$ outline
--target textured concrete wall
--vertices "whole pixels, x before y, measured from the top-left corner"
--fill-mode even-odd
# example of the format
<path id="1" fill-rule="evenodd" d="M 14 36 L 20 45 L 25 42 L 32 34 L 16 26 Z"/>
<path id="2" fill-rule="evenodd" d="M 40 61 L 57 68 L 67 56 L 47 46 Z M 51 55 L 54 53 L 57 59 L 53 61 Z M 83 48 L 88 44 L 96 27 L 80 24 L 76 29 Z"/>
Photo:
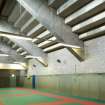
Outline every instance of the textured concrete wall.
<path id="1" fill-rule="evenodd" d="M 37 76 L 36 81 L 36 85 L 37 89 L 42 89 L 51 90 L 51 92 L 55 92 L 59 91 L 61 93 L 66 93 L 70 95 L 77 96 L 93 98 L 100 99 L 105 99 L 105 36 L 99 38 L 85 42 L 85 47 L 86 57 L 85 61 L 81 62 L 78 61 L 67 49 L 63 49 L 55 52 L 50 53 L 48 56 L 48 67 L 45 67 L 35 60 L 30 60 L 29 62 L 29 66 L 28 75 L 30 75 L 34 74 Z M 57 60 L 58 59 L 62 62 L 57 62 Z"/>
<path id="2" fill-rule="evenodd" d="M 105 36 L 92 40 L 85 42 L 85 51 L 86 55 L 85 53 L 86 58 L 85 61 L 81 62 L 80 62 L 66 49 L 64 49 L 48 54 L 48 67 L 45 67 L 35 60 L 30 60 L 29 63 L 29 69 L 28 74 L 42 75 L 57 74 L 64 74 L 81 73 L 105 73 Z M 61 63 L 59 63 L 58 64 L 57 59 L 61 60 Z M 36 67 L 34 66 L 35 64 L 36 66 Z"/>

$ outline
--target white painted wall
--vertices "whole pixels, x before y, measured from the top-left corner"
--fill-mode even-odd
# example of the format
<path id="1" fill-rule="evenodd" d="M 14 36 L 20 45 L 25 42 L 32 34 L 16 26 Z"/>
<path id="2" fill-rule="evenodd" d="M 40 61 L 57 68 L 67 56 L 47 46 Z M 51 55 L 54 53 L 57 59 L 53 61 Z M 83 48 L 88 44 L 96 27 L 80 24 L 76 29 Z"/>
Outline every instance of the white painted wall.
<path id="1" fill-rule="evenodd" d="M 57 74 L 63 74 L 80 73 L 102 73 L 104 72 L 105 74 L 105 36 L 95 39 L 85 42 L 85 51 L 86 55 L 85 53 L 86 58 L 85 61 L 81 62 L 80 62 L 66 49 L 62 49 L 58 51 L 50 53 L 49 55 L 48 53 L 48 67 L 45 67 L 38 62 L 39 61 L 34 60 L 34 59 L 29 61 L 29 67 L 28 74 L 30 75 L 34 74 L 36 75 L 40 75 Z M 59 63 L 58 64 L 57 59 L 60 59 L 61 61 L 61 63 Z M 33 64 L 37 65 L 35 66 L 37 67 L 33 67 Z"/>

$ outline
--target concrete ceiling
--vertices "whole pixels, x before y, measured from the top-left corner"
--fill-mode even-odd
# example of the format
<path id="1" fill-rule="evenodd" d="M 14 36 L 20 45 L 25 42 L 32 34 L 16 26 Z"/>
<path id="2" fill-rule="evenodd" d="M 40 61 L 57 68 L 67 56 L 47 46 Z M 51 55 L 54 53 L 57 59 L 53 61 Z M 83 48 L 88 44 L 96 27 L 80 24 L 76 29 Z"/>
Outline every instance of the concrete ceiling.
<path id="1" fill-rule="evenodd" d="M 9 16 L 13 9 L 16 3 L 16 0 L 0 0 L 0 16 L 3 17 L 7 18 Z"/>
<path id="2" fill-rule="evenodd" d="M 50 28 L 48 27 L 50 26 L 48 22 L 41 20 L 42 19 L 45 17 L 43 15 L 41 19 L 40 19 L 34 15 L 30 13 L 22 3 L 22 1 L 28 1 L 26 0 L 0 0 L 0 17 L 4 19 L 10 24 L 14 27 L 19 31 L 20 35 L 23 35 L 24 37 L 28 37 L 32 39 L 32 43 L 39 48 L 42 49 L 43 53 L 49 53 L 65 47 L 67 48 L 68 47 L 61 44 L 62 43 L 67 42 L 67 44 L 72 42 L 74 43 L 73 41 L 77 41 L 77 39 L 79 39 L 78 42 L 82 42 L 86 40 L 89 40 L 94 38 L 99 37 L 105 34 L 105 29 L 104 31 L 105 25 L 104 27 L 105 19 L 105 1 L 103 0 L 48 0 L 47 5 L 48 8 L 52 8 L 52 11 L 54 8 L 54 12 L 56 16 L 57 14 L 57 19 L 61 21 L 62 24 L 63 22 L 63 27 L 65 27 L 66 31 L 63 28 L 64 32 L 69 32 L 71 31 L 71 34 L 65 34 L 66 36 L 59 36 L 62 34 L 62 30 L 59 28 L 53 30 Z M 25 49 L 20 47 L 18 48 L 17 46 L 16 51 L 20 51 L 23 50 L 22 55 L 24 55 L 25 58 L 27 54 Z M 74 38 L 75 40 L 70 41 L 69 37 L 70 38 Z M 57 33 L 52 32 L 54 31 L 58 31 Z M 13 43 L 13 48 L 15 48 L 15 46 Z M 59 29 L 61 32 L 59 35 Z M 31 0 L 29 2 L 30 4 L 30 2 L 34 0 Z M 12 43 L 9 41 L 8 41 L 8 43 Z M 72 35 L 71 36 L 71 37 L 68 36 Z M 76 38 L 74 37 L 75 35 L 76 37 Z M 77 44 L 78 46 L 77 42 L 75 42 Z"/>

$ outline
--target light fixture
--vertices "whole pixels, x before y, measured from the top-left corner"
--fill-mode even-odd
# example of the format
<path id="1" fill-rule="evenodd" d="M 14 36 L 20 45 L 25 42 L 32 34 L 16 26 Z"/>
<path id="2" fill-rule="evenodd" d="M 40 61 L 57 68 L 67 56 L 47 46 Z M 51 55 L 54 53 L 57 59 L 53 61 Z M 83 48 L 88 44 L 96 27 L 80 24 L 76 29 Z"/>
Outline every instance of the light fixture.
<path id="1" fill-rule="evenodd" d="M 12 75 L 10 76 L 14 78 L 16 76 L 14 74 L 10 74 Z"/>

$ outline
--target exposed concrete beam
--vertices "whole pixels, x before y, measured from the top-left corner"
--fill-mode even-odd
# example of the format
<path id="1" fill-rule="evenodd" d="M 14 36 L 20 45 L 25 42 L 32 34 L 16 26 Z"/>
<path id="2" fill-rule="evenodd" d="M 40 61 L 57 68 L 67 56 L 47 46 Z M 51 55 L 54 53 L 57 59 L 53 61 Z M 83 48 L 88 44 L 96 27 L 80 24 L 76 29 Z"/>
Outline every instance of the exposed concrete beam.
<path id="1" fill-rule="evenodd" d="M 13 42 L 18 45 L 18 46 L 22 48 L 26 51 L 33 56 L 37 57 L 41 57 L 43 61 L 43 65 L 44 63 L 46 67 L 48 65 L 47 62 L 47 54 L 46 54 L 41 50 L 43 49 L 38 48 L 37 45 L 33 44 L 31 40 L 27 40 L 21 39 L 18 40 L 16 37 L 12 37 L 6 36 L 8 38 Z"/>
<path id="2" fill-rule="evenodd" d="M 20 54 L 21 55 L 25 55 L 29 54 L 25 51 Z"/>
<path id="3" fill-rule="evenodd" d="M 103 12 L 102 12 L 99 14 L 91 18 L 90 18 L 87 20 L 79 24 L 75 25 L 72 29 L 73 32 L 82 33 L 83 33 L 89 30 L 90 29 L 91 29 L 100 25 L 104 23 L 105 23 L 105 11 Z"/>
<path id="4" fill-rule="evenodd" d="M 9 40 L 7 43 L 8 45 L 13 42 Z"/>
<path id="5" fill-rule="evenodd" d="M 62 5 L 62 6 L 58 8 L 57 13 L 59 15 L 63 17 L 65 17 L 72 14 L 74 12 L 79 9 L 83 6 L 90 2 L 91 1 L 93 0 L 68 0 L 67 2 Z"/>
<path id="6" fill-rule="evenodd" d="M 44 49 L 43 51 L 48 53 L 49 52 L 57 50 L 60 48 L 64 48 L 64 46 L 60 43 L 58 43 L 54 45 Z"/>
<path id="7" fill-rule="evenodd" d="M 59 42 L 53 41 L 47 44 L 42 46 L 41 48 L 44 49 L 52 46 L 58 43 Z"/>
<path id="8" fill-rule="evenodd" d="M 12 49 L 12 48 L 7 45 L 3 43 L 0 43 L 0 50 L 6 54 L 10 56 L 4 57 L 1 58 L 0 56 L 0 62 L 5 63 L 14 63 L 16 61 L 26 62 L 26 59 L 21 56 L 20 55 L 16 53 L 16 51 Z"/>
<path id="9" fill-rule="evenodd" d="M 47 30 L 45 31 L 32 40 L 32 42 L 35 42 L 41 39 L 41 38 L 45 38 L 44 37 L 51 34 L 50 31 Z"/>
<path id="10" fill-rule="evenodd" d="M 61 39 L 66 43 L 74 46 L 81 46 L 79 47 L 83 48 L 83 43 L 80 39 L 79 41 L 78 35 L 74 34 L 69 26 L 65 25 L 64 21 L 63 20 L 63 19 L 56 15 L 55 11 L 53 9 L 49 9 L 47 2 L 43 0 L 17 0 L 31 15 L 44 25 L 47 29 L 51 31 L 52 34 Z"/>
<path id="11" fill-rule="evenodd" d="M 0 20 L 0 32 L 4 32 L 17 34 L 19 35 L 20 33 L 18 29 L 14 28 L 12 24 L 9 23 L 5 20 Z"/>
<path id="12" fill-rule="evenodd" d="M 31 31 L 27 33 L 27 36 L 34 37 L 35 37 L 45 31 L 46 29 L 42 24 L 38 24 L 38 25 L 34 27 Z"/>
<path id="13" fill-rule="evenodd" d="M 38 47 L 42 47 L 52 42 L 57 40 L 56 37 L 52 36 L 54 37 L 49 38 L 49 39 L 42 42 L 43 43 L 38 44 Z"/>
<path id="14" fill-rule="evenodd" d="M 62 4 L 66 2 L 66 0 L 48 0 L 48 5 L 56 9 L 60 7 Z"/>
<path id="15" fill-rule="evenodd" d="M 14 36 L 24 38 L 32 40 L 31 39 L 31 38 L 25 35 L 21 32 L 20 31 L 19 29 L 15 27 L 11 24 L 5 20 L 0 20 L 0 34 L 10 35 L 13 35 L 11 36 L 15 35 Z M 9 34 L 7 34 L 7 33 L 8 33 Z"/>
<path id="16" fill-rule="evenodd" d="M 17 3 L 14 8 L 12 12 L 8 18 L 8 21 L 13 23 L 17 20 L 21 13 L 23 13 L 24 9 L 21 5 L 20 7 L 20 4 Z M 11 3 L 11 2 L 10 1 L 10 3 Z M 6 7 L 6 9 L 7 9 L 7 8 Z"/>
<path id="17" fill-rule="evenodd" d="M 88 40 L 93 38 L 98 37 L 105 34 L 105 26 L 101 26 L 101 27 L 95 29 L 87 32 L 79 35 L 79 38 L 82 40 Z"/>
<path id="18" fill-rule="evenodd" d="M 40 39 L 41 40 L 37 40 L 36 42 L 33 43 L 39 44 L 47 40 L 52 37 L 54 36 L 51 34 L 50 34 L 46 36 L 45 37 Z"/>
<path id="19" fill-rule="evenodd" d="M 26 34 L 37 25 L 38 25 L 38 21 L 37 21 L 32 17 L 22 26 L 21 31 L 22 32 L 26 33 Z"/>
<path id="20" fill-rule="evenodd" d="M 16 27 L 21 28 L 31 17 L 31 16 L 25 9 L 24 11 L 17 20 L 14 25 Z"/>
<path id="21" fill-rule="evenodd" d="M 14 7 L 15 4 L 16 6 L 16 0 L 4 0 L 2 1 L 6 1 L 6 2 L 1 12 L 1 15 L 7 17 L 8 17 L 8 16 L 12 11 Z"/>
<path id="22" fill-rule="evenodd" d="M 54 36 L 52 35 L 48 30 L 44 32 L 42 34 L 38 35 L 38 38 L 37 36 L 34 40 L 33 39 L 34 43 L 38 44 L 45 41 L 46 40 L 47 40 L 52 37 Z"/>
<path id="23" fill-rule="evenodd" d="M 47 64 L 47 56 L 41 49 L 37 47 L 38 46 L 32 43 L 32 39 L 30 38 L 20 36 L 21 34 L 15 29 L 17 28 L 15 28 L 6 22 L 5 21 L 1 21 L 0 30 L 1 31 L 0 34 L 1 37 L 5 37 L 11 40 L 10 42 L 9 40 L 9 43 L 13 42 L 18 45 L 18 46 L 23 48 L 24 49 L 29 53 L 34 56 L 38 56 L 42 57 L 43 61 L 43 64 L 44 62 L 46 66 Z M 16 36 L 17 34 L 18 32 L 18 36 Z M 9 35 L 8 33 L 9 31 Z"/>
<path id="24" fill-rule="evenodd" d="M 12 48 L 15 49 L 17 47 L 19 47 L 15 44 L 13 44 Z"/>
<path id="25" fill-rule="evenodd" d="M 16 51 L 17 53 L 23 50 L 22 48 L 18 48 Z"/>
<path id="26" fill-rule="evenodd" d="M 94 15 L 95 15 L 100 12 L 104 10 L 105 10 L 105 1 L 103 0 L 92 0 L 92 2 L 90 2 L 90 3 L 86 5 L 82 8 L 72 14 L 65 19 L 65 23 L 68 24 L 70 24 L 72 26 L 79 23 L 79 22 L 83 21 L 88 18 L 93 16 Z M 83 1 L 85 0 L 81 0 Z"/>
<path id="27" fill-rule="evenodd" d="M 66 25 L 65 25 L 64 21 L 58 16 L 56 16 L 56 14 L 54 10 L 53 9 L 49 9 L 46 1 L 44 0 L 16 0 L 28 11 L 29 11 L 30 14 L 40 22 L 47 28 L 52 32 L 50 33 L 55 33 L 53 34 L 59 36 L 63 41 L 64 39 L 64 42 L 69 44 L 83 47 L 83 42 L 78 39 L 78 35 L 72 33 L 72 31 L 70 27 Z"/>

